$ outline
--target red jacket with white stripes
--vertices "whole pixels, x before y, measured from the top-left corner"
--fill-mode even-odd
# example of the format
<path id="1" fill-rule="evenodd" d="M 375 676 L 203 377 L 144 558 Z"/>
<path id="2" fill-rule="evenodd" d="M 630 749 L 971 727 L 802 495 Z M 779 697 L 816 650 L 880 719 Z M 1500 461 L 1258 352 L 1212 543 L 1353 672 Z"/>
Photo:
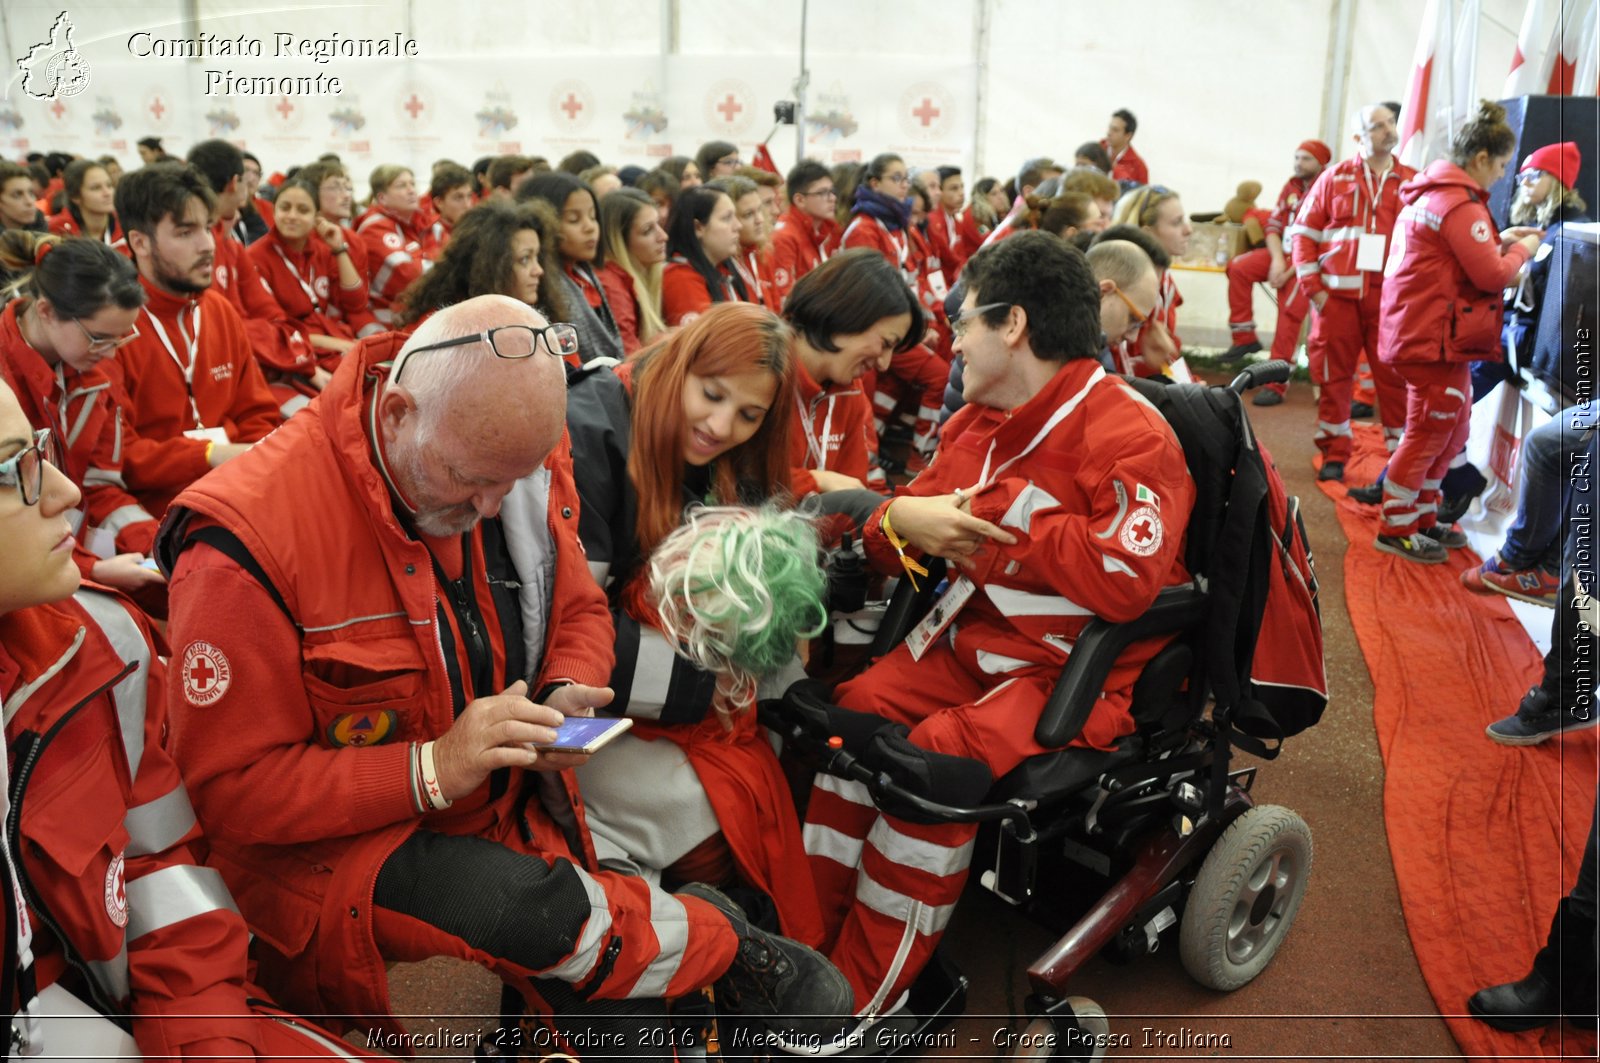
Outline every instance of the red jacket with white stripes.
<path id="1" fill-rule="evenodd" d="M 775 294 L 780 307 L 798 280 L 817 266 L 839 248 L 843 229 L 831 219 L 819 221 L 792 205 L 778 220 L 772 239 L 772 263 Z"/>
<path id="2" fill-rule="evenodd" d="M 158 527 L 153 516 L 137 503 L 123 480 L 122 453 L 125 440 L 133 435 L 126 429 L 123 413 L 111 393 L 111 381 L 99 366 L 81 373 L 62 362 L 53 370 L 21 334 L 16 316 L 26 303 L 17 299 L 0 312 L 0 378 L 14 391 L 30 424 L 36 429 L 50 428 L 59 445 L 64 463 L 63 471 L 82 491 L 84 520 L 77 534 L 81 545 L 92 528 L 101 527 L 114 534 L 117 551 L 148 555 Z M 92 569 L 94 556 L 81 548 L 77 558 L 86 576 Z"/>
<path id="3" fill-rule="evenodd" d="M 378 322 L 387 329 L 395 326 L 394 303 L 409 284 L 422 274 L 425 260 L 437 253 L 430 231 L 419 225 L 426 220 L 419 211 L 409 220 L 404 220 L 380 207 L 372 206 L 364 213 L 356 224 L 357 235 L 367 249 L 367 268 L 370 278 L 369 305 Z"/>
<path id="4" fill-rule="evenodd" d="M 818 491 L 812 470 L 826 470 L 853 477 L 865 483 L 870 472 L 868 432 L 872 423 L 871 402 L 857 384 L 834 385 L 824 388 L 797 362 L 796 371 L 796 431 L 791 433 L 792 489 L 795 497 L 803 497 Z"/>
<path id="5" fill-rule="evenodd" d="M 286 314 L 304 325 L 308 333 L 352 340 L 380 329 L 369 307 L 365 278 L 357 288 L 345 289 L 339 282 L 339 266 L 331 250 L 316 234 L 308 237 L 303 248 L 297 252 L 284 244 L 275 230 L 270 231 L 248 248 L 248 255 L 262 277 L 273 291 Z M 327 352 L 315 352 L 320 363 Z"/>
<path id="6" fill-rule="evenodd" d="M 1292 224 L 1300 204 L 1310 189 L 1315 179 L 1303 179 L 1292 175 L 1285 183 L 1281 190 L 1274 209 L 1265 222 L 1264 230 L 1267 235 L 1275 234 L 1283 239 Z"/>
<path id="7" fill-rule="evenodd" d="M 1131 144 L 1112 159 L 1111 179 L 1119 181 L 1130 180 L 1139 185 L 1149 185 L 1148 166 Z M 1109 145 L 1106 140 L 1102 140 L 1100 145 L 1110 153 Z"/>
<path id="8" fill-rule="evenodd" d="M 167 750 L 164 649 L 120 596 L 86 587 L 70 599 L 0 615 L 0 695 L 6 703 L 5 735 L 16 829 L 10 837 L 31 920 L 37 985 L 49 986 L 75 969 L 93 1003 L 111 1013 L 133 1015 L 133 1034 L 145 1058 L 254 1056 L 259 1045 L 244 986 L 248 933 L 220 876 L 197 860 L 201 834 L 176 766 Z"/>
<path id="9" fill-rule="evenodd" d="M 942 206 L 934 209 L 929 216 L 928 227 L 930 242 L 939 258 L 947 284 L 954 284 L 966 260 L 976 248 L 966 246 L 960 217 L 946 213 Z"/>
<path id="10" fill-rule="evenodd" d="M 945 424 L 933 463 L 902 491 L 913 496 L 945 495 L 959 488 L 971 496 L 970 512 L 1017 535 L 1017 545 L 988 544 L 965 574 L 978 587 L 952 626 L 956 652 L 974 654 L 979 668 L 1000 682 L 1008 673 L 1062 668 L 1082 628 L 1095 616 L 1116 622 L 1141 616 L 1161 589 L 1187 581 L 1182 548 L 1196 492 L 1180 444 L 1162 415 L 1092 358 L 1067 361 L 1038 395 L 1011 411 L 969 403 Z M 1129 711 L 1132 685 L 1143 666 L 1168 639 L 1136 642 L 1116 661 L 1103 698 L 1075 743 L 1104 749 L 1134 727 Z M 882 528 L 892 500 L 879 509 L 863 533 L 869 559 L 883 572 L 900 572 L 899 561 Z"/>
<path id="11" fill-rule="evenodd" d="M 68 209 L 46 219 L 51 233 L 63 236 L 84 236 L 83 228 L 78 218 Z M 109 218 L 107 228 L 102 241 L 113 246 L 123 239 L 123 232 L 114 213 Z"/>
<path id="12" fill-rule="evenodd" d="M 289 315 L 274 295 L 245 247 L 221 221 L 212 230 L 215 246 L 215 271 L 212 289 L 225 296 L 241 319 L 252 350 L 264 369 L 309 377 L 316 367 L 316 353 L 312 347 L 306 326 Z"/>
<path id="13" fill-rule="evenodd" d="M 1368 281 L 1381 286 L 1381 274 L 1357 269 L 1360 238 L 1365 234 L 1378 234 L 1387 239 L 1393 230 L 1400 208 L 1399 188 L 1417 172 L 1396 159 L 1381 179 L 1372 173 L 1363 157 L 1356 156 L 1322 172 L 1306 196 L 1288 234 L 1296 275 L 1308 299 L 1325 290 L 1333 297 L 1360 299 L 1368 294 Z"/>
<path id="14" fill-rule="evenodd" d="M 196 409 L 205 427 L 225 429 L 230 442 L 255 442 L 267 436 L 283 419 L 247 339 L 244 324 L 223 295 L 207 290 L 191 300 L 159 290 L 140 277 L 148 298 L 137 322 L 141 335 L 119 349 L 115 358 L 103 364 L 133 434 L 124 440 L 123 467 L 127 487 L 150 513 L 159 517 L 176 493 L 209 471 L 206 440 L 187 438 L 183 433 L 197 428 Z M 193 342 L 191 386 L 179 359 L 187 359 Z"/>
<path id="15" fill-rule="evenodd" d="M 1519 242 L 1502 253 L 1499 231 L 1487 205 L 1487 194 L 1459 165 L 1439 159 L 1401 188 L 1402 208 L 1386 261 L 1377 355 L 1386 363 L 1448 363 L 1499 358 L 1502 349 L 1503 293 L 1530 255 Z"/>

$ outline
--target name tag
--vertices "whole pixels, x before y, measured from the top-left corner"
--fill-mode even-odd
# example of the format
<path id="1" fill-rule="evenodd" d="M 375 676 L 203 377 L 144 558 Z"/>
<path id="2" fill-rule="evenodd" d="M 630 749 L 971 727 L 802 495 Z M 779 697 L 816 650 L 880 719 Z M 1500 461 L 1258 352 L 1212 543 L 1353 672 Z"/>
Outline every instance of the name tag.
<path id="1" fill-rule="evenodd" d="M 183 432 L 185 438 L 194 439 L 222 445 L 229 444 L 230 440 L 225 430 L 221 428 L 197 428 Z"/>
<path id="2" fill-rule="evenodd" d="M 1359 270 L 1370 272 L 1382 272 L 1384 265 L 1386 239 L 1382 234 L 1368 233 L 1362 235 L 1359 240 L 1356 265 Z"/>
<path id="3" fill-rule="evenodd" d="M 927 649 L 941 637 L 976 590 L 975 584 L 963 575 L 951 584 L 929 612 L 905 640 L 914 660 L 920 660 Z"/>

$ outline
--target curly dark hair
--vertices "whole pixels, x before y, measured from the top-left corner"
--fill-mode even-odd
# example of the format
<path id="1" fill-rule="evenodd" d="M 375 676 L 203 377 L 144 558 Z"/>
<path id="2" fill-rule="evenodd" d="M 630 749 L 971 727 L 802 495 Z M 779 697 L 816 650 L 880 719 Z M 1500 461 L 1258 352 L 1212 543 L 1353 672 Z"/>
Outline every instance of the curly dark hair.
<path id="1" fill-rule="evenodd" d="M 545 203 L 534 201 L 511 205 L 484 202 L 468 211 L 452 229 L 451 237 L 439 259 L 400 295 L 400 323 L 409 324 L 432 312 L 473 297 L 488 294 L 507 294 L 513 290 L 512 242 L 517 233 L 526 229 L 537 234 L 540 244 L 539 259 L 546 278 L 540 284 L 540 309 L 550 321 L 569 320 L 561 283 L 556 282 L 561 270 L 555 246 L 557 226 L 554 216 Z"/>

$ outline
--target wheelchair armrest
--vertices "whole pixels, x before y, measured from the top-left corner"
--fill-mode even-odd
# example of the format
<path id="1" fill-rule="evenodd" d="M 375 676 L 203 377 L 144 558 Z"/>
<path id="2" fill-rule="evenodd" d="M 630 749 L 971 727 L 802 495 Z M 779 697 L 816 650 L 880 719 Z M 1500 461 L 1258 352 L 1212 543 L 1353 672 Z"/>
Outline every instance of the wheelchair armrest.
<path id="1" fill-rule="evenodd" d="M 1090 620 L 1075 643 L 1063 671 L 1051 693 L 1034 731 L 1037 744 L 1050 749 L 1064 747 L 1080 733 L 1099 697 L 1115 661 L 1131 643 L 1155 635 L 1179 632 L 1204 620 L 1209 604 L 1209 594 L 1192 583 L 1163 589 L 1145 614 L 1121 625 L 1098 619 Z"/>
<path id="2" fill-rule="evenodd" d="M 947 564 L 944 559 L 930 556 L 922 559 L 930 574 L 919 579 L 919 588 L 913 591 L 910 578 L 903 575 L 890 600 L 870 649 L 871 658 L 875 659 L 888 654 L 905 638 L 915 624 L 932 604 L 935 589 L 946 574 Z"/>

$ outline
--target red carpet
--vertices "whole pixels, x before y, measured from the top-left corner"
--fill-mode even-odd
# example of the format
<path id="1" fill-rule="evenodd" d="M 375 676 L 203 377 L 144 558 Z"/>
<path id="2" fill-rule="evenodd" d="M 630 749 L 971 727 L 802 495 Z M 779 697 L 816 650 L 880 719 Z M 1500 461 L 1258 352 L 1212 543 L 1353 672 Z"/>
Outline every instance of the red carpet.
<path id="1" fill-rule="evenodd" d="M 1321 487 L 1335 502 L 1348 541 L 1345 582 L 1349 613 L 1373 679 L 1375 723 L 1386 768 L 1385 821 L 1406 922 L 1427 985 L 1459 1045 L 1471 1058 L 1595 1058 L 1595 1036 L 1562 1023 L 1527 1035 L 1494 1031 L 1466 1015 L 1466 1000 L 1477 988 L 1522 977 L 1545 939 L 1557 901 L 1573 884 L 1589 827 L 1596 789 L 1597 730 L 1526 748 L 1502 747 L 1483 736 L 1485 725 L 1511 712 L 1541 671 L 1541 657 L 1502 597 L 1472 595 L 1457 583 L 1460 571 L 1479 559 L 1469 551 L 1454 551 L 1447 565 L 1425 566 L 1373 550 L 1379 510 L 1346 500 L 1343 485 L 1328 483 Z M 1346 466 L 1348 484 L 1371 483 L 1385 462 L 1377 426 L 1357 424 L 1355 458 Z"/>

